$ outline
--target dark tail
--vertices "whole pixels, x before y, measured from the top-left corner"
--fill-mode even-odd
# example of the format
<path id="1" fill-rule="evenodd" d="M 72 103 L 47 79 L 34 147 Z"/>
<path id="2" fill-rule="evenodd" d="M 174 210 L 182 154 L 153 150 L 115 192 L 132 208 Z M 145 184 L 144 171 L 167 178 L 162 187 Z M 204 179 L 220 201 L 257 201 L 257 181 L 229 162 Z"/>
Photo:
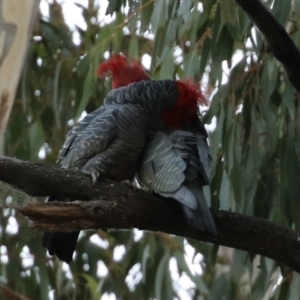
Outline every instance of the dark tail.
<path id="1" fill-rule="evenodd" d="M 48 249 L 49 254 L 52 255 L 56 255 L 60 260 L 64 262 L 69 263 L 72 261 L 73 254 L 75 250 L 78 238 L 80 231 L 75 231 L 77 232 L 45 232 L 43 236 L 42 242 L 42 246 Z M 57 200 L 57 199 L 50 197 L 48 197 L 46 201 L 51 202 Z"/>
<path id="2" fill-rule="evenodd" d="M 75 250 L 77 242 L 78 237 L 80 232 L 76 231 L 77 232 L 45 232 L 43 236 L 42 243 L 43 247 L 47 248 L 50 255 L 55 255 L 62 261 L 69 263 L 72 261 L 73 254 Z"/>
<path id="3" fill-rule="evenodd" d="M 188 188 L 190 189 L 195 196 L 197 200 L 198 205 L 197 209 L 194 210 L 184 205 L 183 204 L 183 209 L 188 222 L 190 226 L 204 231 L 208 234 L 207 235 L 213 239 L 215 239 L 217 235 L 217 230 L 213 219 L 210 211 L 207 204 L 205 197 L 203 193 L 202 186 L 201 188 L 193 186 L 189 186 Z"/>

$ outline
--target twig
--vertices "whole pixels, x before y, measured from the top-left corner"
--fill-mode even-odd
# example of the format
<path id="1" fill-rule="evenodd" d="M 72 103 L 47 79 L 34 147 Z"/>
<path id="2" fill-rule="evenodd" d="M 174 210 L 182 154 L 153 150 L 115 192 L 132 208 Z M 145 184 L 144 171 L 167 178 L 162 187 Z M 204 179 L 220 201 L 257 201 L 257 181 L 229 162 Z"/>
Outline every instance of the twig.
<path id="1" fill-rule="evenodd" d="M 254 24 L 264 35 L 273 54 L 283 65 L 287 73 L 289 79 L 292 84 L 299 93 L 300 91 L 300 82 L 299 77 L 300 71 L 300 52 L 299 50 L 282 25 L 278 22 L 270 11 L 264 6 L 260 0 L 235 0 L 240 6 L 247 14 Z"/>

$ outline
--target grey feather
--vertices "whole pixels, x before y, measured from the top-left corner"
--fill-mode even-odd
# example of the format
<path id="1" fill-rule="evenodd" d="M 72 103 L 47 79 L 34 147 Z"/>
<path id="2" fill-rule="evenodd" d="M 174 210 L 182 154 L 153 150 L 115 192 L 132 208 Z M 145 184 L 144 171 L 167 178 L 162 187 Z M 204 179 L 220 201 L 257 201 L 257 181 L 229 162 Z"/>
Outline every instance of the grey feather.
<path id="1" fill-rule="evenodd" d="M 215 237 L 217 233 L 215 225 L 205 199 L 203 192 L 203 185 L 209 184 L 211 165 L 211 158 L 206 139 L 203 135 L 185 131 L 177 130 L 170 134 L 162 132 L 158 132 L 153 138 L 145 150 L 142 157 L 142 164 L 137 174 L 137 179 L 143 187 L 143 185 L 162 196 L 175 199 L 182 204 L 186 217 L 190 226 L 206 231 L 211 237 Z"/>
<path id="2" fill-rule="evenodd" d="M 61 168 L 74 168 L 91 174 L 94 178 L 101 174 L 119 181 L 132 179 L 137 169 L 141 153 L 147 138 L 158 128 L 163 129 L 161 117 L 165 109 L 173 107 L 178 99 L 177 83 L 173 80 L 164 80 L 160 81 L 144 81 L 111 91 L 104 101 L 104 105 L 81 120 L 68 134 L 59 155 Z M 184 178 L 183 170 L 186 166 L 178 153 L 169 150 L 173 143 L 166 144 L 161 141 L 157 148 L 157 155 L 149 158 L 149 164 L 145 163 L 149 176 L 144 178 L 145 182 L 155 185 L 162 191 L 168 191 L 175 186 L 179 187 Z M 75 249 L 78 232 L 72 233 L 62 233 L 44 234 L 43 245 L 48 248 L 50 254 L 56 254 L 60 259 L 69 262 Z M 50 201 L 56 200 L 50 197 Z M 172 176 L 167 175 L 172 172 Z M 153 178 L 155 182 L 151 182 Z"/>
<path id="3" fill-rule="evenodd" d="M 202 173 L 205 185 L 206 184 L 210 184 L 211 173 L 212 167 L 212 158 L 208 147 L 207 142 L 205 138 L 201 136 L 197 136 L 197 147 L 199 155 L 200 161 L 202 168 Z"/>
<path id="4" fill-rule="evenodd" d="M 165 193 L 161 192 L 159 192 L 159 195 L 169 198 L 172 198 L 176 200 L 184 206 L 187 207 L 192 210 L 196 210 L 198 207 L 197 200 L 193 193 L 183 185 L 184 186 L 182 186 L 174 192 Z"/>
<path id="5" fill-rule="evenodd" d="M 155 136 L 143 154 L 142 165 L 137 174 L 140 181 L 147 185 L 147 187 L 157 192 L 175 192 L 181 185 L 185 178 L 184 173 L 186 166 L 181 156 L 177 153 L 173 151 L 173 143 L 169 136 L 159 131 Z"/>

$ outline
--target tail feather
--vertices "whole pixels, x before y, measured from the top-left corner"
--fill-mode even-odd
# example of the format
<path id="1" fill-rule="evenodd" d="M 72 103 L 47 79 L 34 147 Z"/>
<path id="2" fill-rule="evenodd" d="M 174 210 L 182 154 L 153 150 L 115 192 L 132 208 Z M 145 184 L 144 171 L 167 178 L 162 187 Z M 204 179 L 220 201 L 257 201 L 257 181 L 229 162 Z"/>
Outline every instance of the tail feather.
<path id="1" fill-rule="evenodd" d="M 217 236 L 217 230 L 215 224 L 203 193 L 202 186 L 199 189 L 199 185 L 197 186 L 191 186 L 187 187 L 192 191 L 197 200 L 197 207 L 196 209 L 192 209 L 184 205 L 183 204 L 183 209 L 188 222 L 190 226 L 201 230 L 205 231 L 209 237 L 214 238 Z"/>
<path id="2" fill-rule="evenodd" d="M 75 250 L 78 238 L 80 231 L 75 231 L 77 232 L 45 232 L 43 236 L 42 243 L 43 247 L 47 248 L 50 255 L 55 255 L 62 261 L 69 263 L 72 261 L 73 254 Z"/>
<path id="3" fill-rule="evenodd" d="M 205 231 L 206 234 L 210 237 L 214 239 L 215 239 L 217 235 L 217 231 L 213 220 L 209 211 L 209 214 L 203 213 L 203 211 L 199 209 L 200 210 L 193 210 L 187 207 L 183 206 L 183 209 L 188 222 L 191 227 Z"/>
<path id="4" fill-rule="evenodd" d="M 42 246 L 48 249 L 49 255 L 55 255 L 62 261 L 68 263 L 72 261 L 73 254 L 75 250 L 78 238 L 80 231 L 74 232 L 45 232 L 42 239 Z M 46 198 L 46 202 L 50 202 L 58 200 L 59 201 L 66 201 L 67 199 L 63 197 L 58 198 L 50 196 Z"/>

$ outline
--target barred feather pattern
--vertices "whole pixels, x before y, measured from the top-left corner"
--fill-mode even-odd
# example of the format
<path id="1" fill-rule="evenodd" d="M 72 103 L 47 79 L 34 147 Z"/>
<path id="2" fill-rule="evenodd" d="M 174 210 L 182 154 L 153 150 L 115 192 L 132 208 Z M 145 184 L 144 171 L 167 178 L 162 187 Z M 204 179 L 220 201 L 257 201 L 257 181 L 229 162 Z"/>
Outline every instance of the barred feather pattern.
<path id="1" fill-rule="evenodd" d="M 203 193 L 203 186 L 208 185 L 210 181 L 211 165 L 212 161 L 207 142 L 206 134 L 196 133 L 178 130 L 170 134 L 163 132 L 158 132 L 154 137 L 145 150 L 142 157 L 142 164 L 137 173 L 137 177 L 140 184 L 147 187 L 159 195 L 177 200 L 182 206 L 188 222 L 193 227 L 205 231 L 210 237 L 214 238 L 217 234 L 216 228 Z"/>
<path id="2" fill-rule="evenodd" d="M 59 155 L 61 161 L 60 166 L 63 168 L 69 168 L 81 170 L 92 175 L 94 179 L 102 174 L 114 180 L 132 180 L 137 170 L 141 154 L 146 142 L 152 137 L 153 132 L 164 129 L 164 125 L 161 117 L 165 109 L 171 108 L 175 105 L 178 94 L 176 81 L 168 80 L 161 81 L 143 81 L 131 84 L 125 87 L 113 90 L 109 93 L 104 101 L 104 105 L 81 120 L 68 134 Z M 55 233 L 45 233 L 43 239 L 43 246 L 49 250 L 49 254 L 56 255 L 59 259 L 68 263 L 72 260 L 73 253 L 75 249 L 79 232 L 65 233 Z M 57 199 L 49 197 L 48 201 L 53 201 Z"/>
<path id="3" fill-rule="evenodd" d="M 132 179 L 136 170 L 136 163 L 140 153 L 145 144 L 145 139 L 150 131 L 162 126 L 160 117 L 165 109 L 174 105 L 176 101 L 176 82 L 171 80 L 166 80 L 162 81 L 144 81 L 136 83 L 111 91 L 108 95 L 104 102 L 104 106 L 89 114 L 70 131 L 60 153 L 59 158 L 62 159 L 61 168 L 76 168 L 88 173 L 102 173 L 116 180 L 121 180 Z M 113 165 L 117 165 L 123 172 L 116 171 Z"/>

